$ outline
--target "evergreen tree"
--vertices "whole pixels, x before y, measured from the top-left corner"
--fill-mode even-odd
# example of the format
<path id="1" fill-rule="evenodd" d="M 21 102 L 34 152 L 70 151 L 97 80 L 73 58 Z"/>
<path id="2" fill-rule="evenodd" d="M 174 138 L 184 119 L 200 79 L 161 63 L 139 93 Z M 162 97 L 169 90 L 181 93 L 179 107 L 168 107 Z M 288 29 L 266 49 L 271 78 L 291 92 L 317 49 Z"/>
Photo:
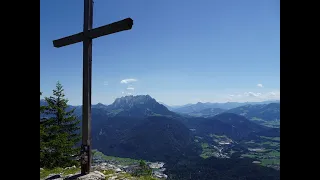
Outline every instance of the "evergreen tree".
<path id="1" fill-rule="evenodd" d="M 53 96 L 48 97 L 44 98 L 48 105 L 44 108 L 44 112 L 48 118 L 42 123 L 42 130 L 43 128 L 42 137 L 43 144 L 42 157 L 42 161 L 41 165 L 48 168 L 59 167 L 63 167 L 70 166 L 76 164 L 76 162 L 72 160 L 72 156 L 79 153 L 80 149 L 75 147 L 80 140 L 79 129 L 79 122 L 80 122 L 74 114 L 74 109 L 68 111 L 68 101 L 69 100 L 65 99 L 64 90 L 61 84 L 58 82 L 54 91 L 53 89 Z"/>
<path id="2" fill-rule="evenodd" d="M 146 168 L 146 162 L 144 160 L 140 160 L 139 165 L 141 168 Z"/>
<path id="3" fill-rule="evenodd" d="M 152 170 L 151 168 L 147 166 L 146 162 L 144 160 L 140 160 L 139 164 L 139 168 L 134 171 L 133 174 L 135 176 L 151 176 L 152 174 Z"/>
<path id="4" fill-rule="evenodd" d="M 44 140 L 46 135 L 45 130 L 45 128 L 43 122 L 44 122 L 42 116 L 45 110 L 45 106 L 41 106 L 40 104 L 40 166 L 42 166 L 42 162 L 44 161 L 44 155 L 43 151 L 45 148 L 45 144 Z M 40 93 L 40 97 L 42 95 L 41 91 Z"/>

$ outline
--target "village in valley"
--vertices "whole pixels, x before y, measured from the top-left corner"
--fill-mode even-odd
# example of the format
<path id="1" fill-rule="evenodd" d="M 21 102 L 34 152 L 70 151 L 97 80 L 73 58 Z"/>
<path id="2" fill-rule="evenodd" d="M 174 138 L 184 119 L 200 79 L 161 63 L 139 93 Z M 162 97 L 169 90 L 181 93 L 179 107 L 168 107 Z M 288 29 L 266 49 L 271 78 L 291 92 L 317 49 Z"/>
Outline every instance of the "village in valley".
<path id="1" fill-rule="evenodd" d="M 258 164 L 280 170 L 280 137 L 267 137 L 261 136 L 256 141 L 252 140 L 247 140 L 235 141 L 231 139 L 224 135 L 220 136 L 218 135 L 210 134 L 209 137 L 213 139 L 210 144 L 208 141 L 204 141 L 202 137 L 196 136 L 196 142 L 201 144 L 203 151 L 201 157 L 205 158 L 212 157 L 222 158 L 239 157 L 248 157 L 253 159 L 252 163 Z"/>

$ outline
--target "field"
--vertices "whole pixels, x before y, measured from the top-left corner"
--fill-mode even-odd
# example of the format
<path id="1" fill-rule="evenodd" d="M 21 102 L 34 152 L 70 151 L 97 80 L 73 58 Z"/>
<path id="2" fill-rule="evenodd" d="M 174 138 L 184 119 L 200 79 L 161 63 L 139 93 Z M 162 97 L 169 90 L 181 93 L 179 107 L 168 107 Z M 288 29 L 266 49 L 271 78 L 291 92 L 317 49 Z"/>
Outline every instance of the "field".
<path id="1" fill-rule="evenodd" d="M 250 119 L 256 123 L 269 127 L 275 128 L 279 128 L 280 126 L 280 121 L 266 121 L 262 119 L 254 117 Z"/>
<path id="2" fill-rule="evenodd" d="M 243 157 L 249 157 L 254 159 L 257 160 L 257 163 L 261 163 L 261 165 L 268 166 L 272 166 L 276 167 L 280 166 L 280 137 L 268 137 L 260 136 L 260 139 L 256 141 L 242 142 L 247 145 L 249 151 L 247 153 L 240 155 Z"/>
<path id="3" fill-rule="evenodd" d="M 127 165 L 131 165 L 138 164 L 139 162 L 139 160 L 127 158 L 123 158 L 110 156 L 107 156 L 100 152 L 95 150 L 92 150 L 93 157 L 96 159 L 107 160 L 105 161 L 113 162 L 115 164 Z"/>
<path id="4" fill-rule="evenodd" d="M 277 169 L 280 168 L 280 137 L 269 137 L 261 136 L 254 140 L 244 140 L 239 142 L 235 142 L 225 136 L 219 136 L 211 134 L 206 138 L 200 137 L 196 137 L 196 142 L 198 142 L 202 149 L 202 153 L 199 155 L 203 158 L 208 158 L 213 156 L 219 158 L 229 158 L 234 157 L 233 155 L 237 154 L 236 158 L 237 157 L 248 157 L 253 159 L 253 163 L 256 163 L 265 166 L 272 167 Z"/>
<path id="5" fill-rule="evenodd" d="M 60 173 L 64 175 L 73 174 L 74 174 L 80 171 L 80 168 L 78 167 L 71 167 L 73 168 L 68 168 L 66 169 L 62 168 L 46 169 L 40 171 L 40 179 L 42 179 L 46 177 L 51 174 L 60 174 Z"/>

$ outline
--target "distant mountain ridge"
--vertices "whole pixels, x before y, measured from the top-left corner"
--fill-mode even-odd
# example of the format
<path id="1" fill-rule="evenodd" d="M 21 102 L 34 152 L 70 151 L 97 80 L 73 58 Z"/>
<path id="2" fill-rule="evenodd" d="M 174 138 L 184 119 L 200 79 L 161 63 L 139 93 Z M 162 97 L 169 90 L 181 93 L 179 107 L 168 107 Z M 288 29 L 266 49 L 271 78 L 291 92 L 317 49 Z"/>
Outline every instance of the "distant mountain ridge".
<path id="1" fill-rule="evenodd" d="M 232 113 L 240 115 L 245 117 L 256 122 L 257 123 L 262 124 L 268 126 L 272 126 L 279 127 L 280 117 L 280 104 L 278 101 L 269 103 L 269 101 L 264 101 L 266 102 L 261 102 L 257 104 L 248 104 L 237 107 L 227 110 L 228 109 L 217 108 L 205 108 L 211 106 L 213 104 L 207 103 L 197 103 L 196 105 L 182 108 L 174 110 L 173 111 L 187 118 L 194 117 L 206 117 L 204 118 L 212 117 L 219 114 L 224 113 Z"/>
<path id="2" fill-rule="evenodd" d="M 233 113 L 237 114 L 242 115 L 247 118 L 253 120 L 275 121 L 280 121 L 280 103 L 270 103 L 268 104 L 262 104 L 250 105 L 252 104 L 242 106 L 235 108 L 231 109 L 225 112 Z"/>
<path id="3" fill-rule="evenodd" d="M 182 113 L 182 115 L 186 116 L 187 115 L 193 117 L 211 117 L 217 115 L 226 111 L 227 111 L 227 110 L 219 108 L 207 108 L 199 111 L 195 111 L 191 113 L 185 114 Z"/>
<path id="4" fill-rule="evenodd" d="M 195 104 L 188 105 L 177 108 L 172 108 L 172 111 L 179 113 L 187 113 L 185 114 L 197 112 L 205 109 L 212 108 L 219 108 L 228 110 L 234 108 L 249 104 L 253 105 L 262 104 L 277 103 L 281 102 L 278 100 L 274 100 L 276 101 L 271 101 L 253 102 L 246 102 L 242 103 L 238 102 L 217 103 L 209 103 L 211 102 L 203 103 L 199 102 Z"/>

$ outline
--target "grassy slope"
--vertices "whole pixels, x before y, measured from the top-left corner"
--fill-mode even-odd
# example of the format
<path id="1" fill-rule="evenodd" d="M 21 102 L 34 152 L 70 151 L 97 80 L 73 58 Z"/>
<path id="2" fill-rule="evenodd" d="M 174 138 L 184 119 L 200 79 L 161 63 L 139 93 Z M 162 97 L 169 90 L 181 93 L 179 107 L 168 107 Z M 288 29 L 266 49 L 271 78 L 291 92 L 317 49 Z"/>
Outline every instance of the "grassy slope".
<path id="1" fill-rule="evenodd" d="M 117 164 L 126 165 L 130 165 L 137 164 L 141 161 L 138 160 L 127 158 L 114 157 L 110 156 L 106 156 L 102 153 L 98 151 L 94 150 L 92 150 L 93 156 L 99 156 L 103 159 L 109 161 L 111 161 Z M 61 174 L 65 176 L 65 175 L 74 174 L 80 172 L 80 168 L 78 167 L 74 168 L 66 169 L 61 168 L 47 169 L 45 169 L 40 171 L 40 179 L 44 179 L 45 178 L 51 174 Z M 124 173 L 117 174 L 118 178 L 117 179 L 125 178 L 129 179 L 140 180 L 158 180 L 157 178 L 146 176 L 135 177 L 128 173 L 122 172 Z M 101 172 L 106 175 L 106 179 L 116 173 L 114 171 L 110 169 L 111 170 L 105 170 Z"/>

